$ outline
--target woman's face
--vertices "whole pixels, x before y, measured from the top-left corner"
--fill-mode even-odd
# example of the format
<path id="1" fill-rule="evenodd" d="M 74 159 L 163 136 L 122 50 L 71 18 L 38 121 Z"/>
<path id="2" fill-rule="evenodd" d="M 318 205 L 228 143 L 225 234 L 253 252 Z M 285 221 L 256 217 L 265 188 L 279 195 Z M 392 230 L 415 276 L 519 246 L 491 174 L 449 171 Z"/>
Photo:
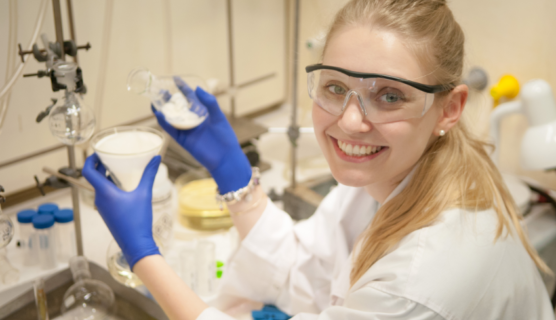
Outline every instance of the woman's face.
<path id="1" fill-rule="evenodd" d="M 350 186 L 365 187 L 380 203 L 412 169 L 427 147 L 437 137 L 437 124 L 442 111 L 437 100 L 423 117 L 400 121 L 376 124 L 369 121 L 362 113 L 357 99 L 353 95 L 345 108 L 344 113 L 339 116 L 332 115 L 313 102 L 313 120 L 316 137 L 334 176 L 340 183 Z M 330 40 L 323 58 L 323 64 L 359 72 L 389 75 L 431 85 L 435 85 L 426 78 L 427 72 L 420 64 L 412 52 L 407 49 L 401 39 L 393 33 L 362 26 L 341 28 Z M 350 143 L 353 149 L 356 145 L 367 147 L 381 147 L 381 151 L 369 156 L 350 156 L 339 147 L 339 142 L 345 148 Z M 383 192 L 381 195 L 372 193 Z"/>

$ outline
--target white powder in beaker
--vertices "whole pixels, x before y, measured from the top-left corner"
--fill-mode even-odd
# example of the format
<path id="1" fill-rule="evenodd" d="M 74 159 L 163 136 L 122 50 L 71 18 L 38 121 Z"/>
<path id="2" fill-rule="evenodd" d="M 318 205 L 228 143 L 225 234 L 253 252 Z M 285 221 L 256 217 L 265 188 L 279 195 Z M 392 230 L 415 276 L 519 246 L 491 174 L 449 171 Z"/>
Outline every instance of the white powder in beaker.
<path id="1" fill-rule="evenodd" d="M 162 106 L 161 111 L 164 115 L 167 122 L 177 129 L 190 129 L 195 127 L 199 125 L 207 117 L 201 117 L 195 113 L 190 110 L 188 101 L 186 99 L 180 92 L 173 94 L 170 100 Z"/>
<path id="2" fill-rule="evenodd" d="M 128 191 L 132 191 L 138 186 L 146 166 L 153 157 L 158 154 L 163 143 L 163 139 L 158 135 L 150 132 L 137 130 L 133 131 L 115 132 L 103 138 L 96 143 L 94 148 L 102 162 L 117 179 L 120 183 L 123 190 Z"/>
<path id="3" fill-rule="evenodd" d="M 104 153 L 118 155 L 120 156 L 141 154 L 158 148 L 162 145 L 162 138 L 154 133 L 143 131 L 125 131 L 123 132 L 116 132 L 101 139 L 96 143 L 95 148 L 98 151 Z"/>

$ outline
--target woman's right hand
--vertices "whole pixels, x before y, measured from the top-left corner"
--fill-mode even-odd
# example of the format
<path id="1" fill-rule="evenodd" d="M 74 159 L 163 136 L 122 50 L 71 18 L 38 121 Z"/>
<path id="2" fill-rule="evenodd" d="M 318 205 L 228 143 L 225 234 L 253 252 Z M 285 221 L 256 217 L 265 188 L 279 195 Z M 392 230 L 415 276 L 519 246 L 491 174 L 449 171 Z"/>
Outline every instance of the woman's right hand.
<path id="1" fill-rule="evenodd" d="M 208 111 L 208 117 L 198 126 L 188 130 L 176 129 L 166 121 L 163 113 L 153 109 L 159 124 L 165 131 L 207 169 L 215 180 L 222 195 L 246 186 L 251 178 L 252 171 L 249 161 L 243 152 L 235 134 L 225 116 L 222 112 L 215 97 L 198 87 L 194 92 L 180 77 L 174 77 L 175 84 L 192 104 L 191 109 L 200 108 L 200 105 L 204 105 Z"/>

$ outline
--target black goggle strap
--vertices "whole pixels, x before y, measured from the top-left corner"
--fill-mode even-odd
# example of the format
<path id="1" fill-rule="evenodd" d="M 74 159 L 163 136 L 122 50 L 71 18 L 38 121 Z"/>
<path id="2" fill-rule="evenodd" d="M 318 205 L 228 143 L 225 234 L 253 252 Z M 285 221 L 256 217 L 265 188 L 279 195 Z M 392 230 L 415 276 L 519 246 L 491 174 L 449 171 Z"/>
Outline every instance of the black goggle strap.
<path id="1" fill-rule="evenodd" d="M 364 73 L 352 71 L 344 69 L 337 67 L 320 64 L 315 64 L 306 67 L 306 72 L 309 73 L 313 71 L 320 70 L 324 69 L 337 71 L 354 78 L 381 78 L 400 82 L 406 84 L 419 90 L 428 93 L 436 93 L 451 90 L 453 86 L 451 85 L 427 85 L 400 78 L 395 77 L 386 75 L 370 73 Z"/>

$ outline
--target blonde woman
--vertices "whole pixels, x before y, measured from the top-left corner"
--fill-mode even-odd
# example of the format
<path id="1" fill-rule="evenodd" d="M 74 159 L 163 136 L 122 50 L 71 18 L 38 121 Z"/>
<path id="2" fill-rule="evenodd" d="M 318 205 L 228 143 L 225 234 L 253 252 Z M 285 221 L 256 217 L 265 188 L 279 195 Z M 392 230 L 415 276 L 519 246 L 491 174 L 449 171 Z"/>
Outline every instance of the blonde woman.
<path id="1" fill-rule="evenodd" d="M 238 297 L 274 304 L 296 319 L 553 319 L 554 313 L 538 270 L 550 271 L 527 241 L 519 222 L 519 215 L 498 171 L 485 151 L 485 144 L 472 136 L 460 119 L 469 91 L 461 82 L 464 42 L 464 35 L 444 0 L 356 0 L 350 2 L 338 13 L 328 34 L 321 64 L 307 66 L 308 90 L 313 102 L 313 119 L 316 137 L 339 186 L 328 195 L 311 218 L 296 224 L 264 196 L 215 98 L 199 89 L 194 92 L 178 79 L 177 83 L 188 97 L 207 108 L 211 116 L 200 127 L 187 131 L 175 130 L 157 113 L 160 125 L 210 171 L 228 205 L 242 241 L 228 265 L 220 292 L 220 307 L 231 307 Z M 97 157 L 92 155 L 85 165 L 84 174 L 97 190 L 97 206 L 136 274 L 140 277 L 171 319 L 231 319 L 227 315 L 203 303 L 170 269 L 159 254 L 151 234 L 150 190 L 160 158 L 154 158 L 147 168 L 141 185 L 132 193 L 123 193 L 105 178 L 103 168 Z"/>

